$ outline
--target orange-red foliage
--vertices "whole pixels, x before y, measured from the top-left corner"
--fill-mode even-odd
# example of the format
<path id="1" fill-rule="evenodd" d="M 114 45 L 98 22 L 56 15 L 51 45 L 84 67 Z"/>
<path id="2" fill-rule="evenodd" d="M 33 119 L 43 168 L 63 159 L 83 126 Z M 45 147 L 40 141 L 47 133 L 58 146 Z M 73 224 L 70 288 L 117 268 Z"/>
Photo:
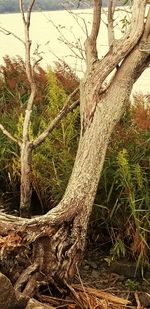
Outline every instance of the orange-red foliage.
<path id="1" fill-rule="evenodd" d="M 64 62 L 58 63 L 57 61 L 55 64 L 55 73 L 57 78 L 60 83 L 61 86 L 63 87 L 67 94 L 69 94 L 73 92 L 79 85 L 79 80 L 78 78 L 68 65 Z"/>
<path id="2" fill-rule="evenodd" d="M 150 128 L 150 96 L 148 96 L 138 95 L 140 96 L 136 96 L 135 99 L 136 104 L 132 109 L 132 120 L 134 125 L 136 126 L 137 130 L 142 131 L 149 130 Z"/>
<path id="3" fill-rule="evenodd" d="M 0 72 L 3 77 L 3 80 L 1 80 L 0 85 L 0 90 L 3 94 L 1 104 L 1 108 L 3 108 L 4 112 L 10 112 L 14 107 L 20 109 L 26 102 L 30 93 L 30 86 L 29 82 L 27 78 L 25 66 L 24 61 L 19 56 L 10 60 L 9 56 L 5 56 L 4 59 L 4 65 L 0 65 Z M 34 74 L 35 81 L 37 85 L 37 92 L 35 100 L 35 104 L 37 104 L 43 100 L 44 100 L 45 95 L 45 91 L 47 83 L 47 76 L 45 71 L 39 66 L 37 66 L 36 71 Z"/>

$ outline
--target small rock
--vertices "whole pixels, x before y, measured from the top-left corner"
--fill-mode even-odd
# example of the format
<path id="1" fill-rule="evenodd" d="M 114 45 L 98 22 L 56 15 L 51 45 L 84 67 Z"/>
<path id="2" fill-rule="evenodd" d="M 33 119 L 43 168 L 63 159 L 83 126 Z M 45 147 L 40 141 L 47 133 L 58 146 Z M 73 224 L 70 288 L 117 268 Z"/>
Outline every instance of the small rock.
<path id="1" fill-rule="evenodd" d="M 141 278 L 141 273 L 139 269 L 137 269 L 137 267 L 136 263 L 131 263 L 127 261 L 116 261 L 112 262 L 112 263 L 110 267 L 110 271 L 114 273 L 116 273 L 120 275 L 122 275 L 127 278 Z"/>
<path id="2" fill-rule="evenodd" d="M 138 297 L 141 305 L 146 308 L 150 308 L 150 294 L 143 292 L 138 292 Z"/>
<path id="3" fill-rule="evenodd" d="M 0 275 L 0 308 L 5 309 L 11 309 L 16 308 L 16 298 L 15 291 L 12 285 L 10 280 L 4 275 L 1 272 Z"/>

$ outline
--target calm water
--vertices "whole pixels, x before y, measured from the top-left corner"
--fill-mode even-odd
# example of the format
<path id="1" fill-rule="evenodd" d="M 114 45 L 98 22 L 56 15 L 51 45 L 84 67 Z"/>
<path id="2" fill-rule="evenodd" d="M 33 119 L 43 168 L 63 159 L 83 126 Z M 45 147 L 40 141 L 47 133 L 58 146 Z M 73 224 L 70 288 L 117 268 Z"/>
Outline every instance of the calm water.
<path id="1" fill-rule="evenodd" d="M 39 47 L 39 51 L 42 52 L 43 59 L 40 64 L 45 68 L 50 65 L 53 66 L 55 61 L 62 59 L 66 61 L 76 71 L 79 76 L 82 76 L 82 73 L 85 68 L 84 63 L 77 55 L 81 58 L 81 53 L 75 49 L 72 53 L 72 45 L 68 46 L 61 41 L 67 41 L 71 44 L 77 44 L 82 51 L 86 31 L 89 31 L 92 17 L 92 10 L 80 10 L 78 16 L 75 10 L 73 15 L 72 15 L 65 11 L 37 12 L 32 13 L 30 36 L 32 41 L 32 51 L 34 51 L 38 43 Z M 24 58 L 24 49 L 23 44 L 12 36 L 5 35 L 0 32 L 0 62 L 3 63 L 3 56 L 8 55 L 11 57 L 18 55 Z M 21 16 L 22 15 L 18 14 L 0 14 L 0 26 L 14 33 L 21 38 L 24 39 L 24 33 Z M 147 93 L 150 92 L 150 86 L 149 82 L 150 76 L 150 69 L 147 69 L 142 75 L 134 87 L 134 91 Z M 107 30 L 104 23 L 101 27 L 100 37 L 98 41 L 98 47 L 100 58 L 107 50 Z M 120 28 L 117 24 L 117 19 L 119 23 L 119 20 L 116 15 L 116 31 L 117 37 L 121 37 Z M 83 20 L 86 20 L 87 28 L 86 28 Z M 105 19 L 105 15 L 103 15 L 103 19 Z"/>

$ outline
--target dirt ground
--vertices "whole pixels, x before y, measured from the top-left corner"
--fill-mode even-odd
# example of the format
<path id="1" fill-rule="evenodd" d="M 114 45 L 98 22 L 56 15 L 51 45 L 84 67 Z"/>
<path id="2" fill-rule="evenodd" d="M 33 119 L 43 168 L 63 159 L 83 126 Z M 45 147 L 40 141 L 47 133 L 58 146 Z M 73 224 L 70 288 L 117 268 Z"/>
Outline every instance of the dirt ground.
<path id="1" fill-rule="evenodd" d="M 83 281 L 83 283 L 101 290 L 109 292 L 117 296 L 130 300 L 132 303 L 132 305 L 136 305 L 135 292 L 138 292 L 141 297 L 141 302 L 144 308 L 150 308 L 150 270 L 146 270 L 143 279 L 141 273 L 137 272 L 135 275 L 136 269 L 136 264 L 123 259 L 119 261 L 113 261 L 109 267 L 108 262 L 108 255 L 105 255 L 102 251 L 97 248 L 93 249 L 86 252 L 84 261 L 77 276 L 77 282 Z"/>

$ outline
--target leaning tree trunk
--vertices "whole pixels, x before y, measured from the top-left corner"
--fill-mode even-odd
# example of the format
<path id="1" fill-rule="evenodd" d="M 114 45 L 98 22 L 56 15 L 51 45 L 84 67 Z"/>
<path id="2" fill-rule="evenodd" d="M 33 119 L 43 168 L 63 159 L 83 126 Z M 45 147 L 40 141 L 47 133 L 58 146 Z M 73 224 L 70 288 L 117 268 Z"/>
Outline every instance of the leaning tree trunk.
<path id="1" fill-rule="evenodd" d="M 87 228 L 88 221 L 90 216 L 99 180 L 102 170 L 107 147 L 111 133 L 115 125 L 120 118 L 125 107 L 129 103 L 129 98 L 133 84 L 150 60 L 149 56 L 140 52 L 136 47 L 124 61 L 116 73 L 109 88 L 100 95 L 98 91 L 99 87 L 93 87 L 92 82 L 94 78 L 91 73 L 91 83 L 88 82 L 88 73 L 81 85 L 81 132 L 79 145 L 73 171 L 63 198 L 59 204 L 45 215 L 38 218 L 29 220 L 20 218 L 17 222 L 12 218 L 0 215 L 0 233 L 7 241 L 8 245 L 3 247 L 1 267 L 4 272 L 12 276 L 17 290 L 22 291 L 27 295 L 33 295 L 36 288 L 37 282 L 49 282 L 60 288 L 65 282 L 67 284 L 77 270 L 78 265 L 81 261 L 84 253 Z M 9 246 L 9 242 L 7 238 L 8 232 L 13 245 Z M 12 255 L 16 256 L 15 263 L 13 262 Z M 99 65 L 99 71 L 101 71 L 100 63 L 96 63 Z M 89 107 L 93 111 L 89 113 Z"/>

